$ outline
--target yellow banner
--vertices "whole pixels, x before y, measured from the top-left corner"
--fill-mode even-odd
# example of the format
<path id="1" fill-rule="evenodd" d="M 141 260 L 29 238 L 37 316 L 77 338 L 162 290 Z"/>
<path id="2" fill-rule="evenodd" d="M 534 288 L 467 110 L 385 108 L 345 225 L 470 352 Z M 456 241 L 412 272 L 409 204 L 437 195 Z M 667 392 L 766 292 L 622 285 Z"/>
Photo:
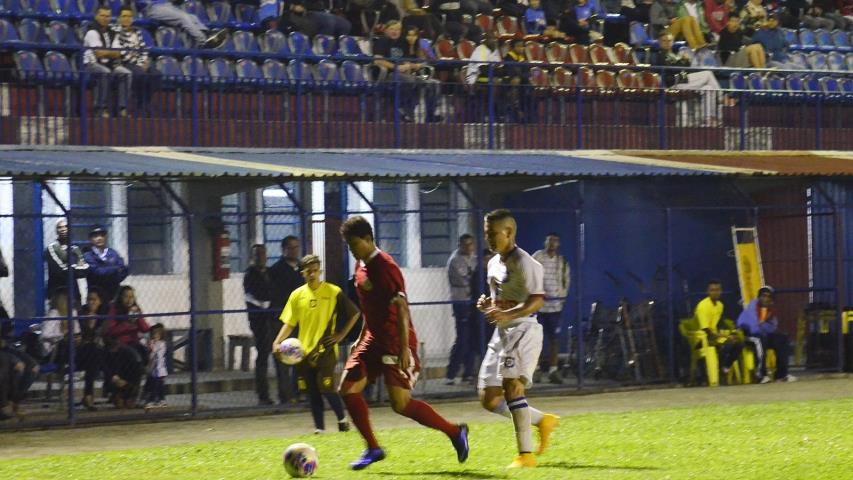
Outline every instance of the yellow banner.
<path id="1" fill-rule="evenodd" d="M 741 289 L 741 294 L 744 305 L 756 298 L 758 290 L 762 287 L 762 275 L 758 260 L 757 245 L 753 242 L 748 243 L 739 243 L 736 245 L 738 262 L 738 272 Z"/>

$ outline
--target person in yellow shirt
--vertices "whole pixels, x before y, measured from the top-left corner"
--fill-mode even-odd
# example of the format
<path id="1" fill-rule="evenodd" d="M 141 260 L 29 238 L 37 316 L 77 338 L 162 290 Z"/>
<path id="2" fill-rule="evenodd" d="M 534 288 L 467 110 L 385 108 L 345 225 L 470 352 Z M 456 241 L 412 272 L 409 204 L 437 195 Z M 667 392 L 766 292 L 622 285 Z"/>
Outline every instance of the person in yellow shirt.
<path id="1" fill-rule="evenodd" d="M 306 283 L 292 292 L 280 316 L 283 325 L 272 346 L 276 356 L 280 356 L 280 345 L 298 327 L 297 337 L 303 347 L 305 354 L 304 359 L 296 365 L 297 383 L 300 391 L 308 393 L 310 406 L 315 425 L 315 433 L 324 433 L 324 396 L 337 416 L 339 431 L 348 431 L 349 427 L 341 399 L 337 392 L 334 376 L 338 355 L 338 345 L 355 325 L 361 314 L 359 310 L 338 286 L 321 280 L 321 260 L 315 255 L 307 255 L 300 260 L 299 269 Z M 335 333 L 336 325 L 339 316 L 347 319 L 342 329 Z"/>
<path id="2" fill-rule="evenodd" d="M 720 299 L 722 295 L 722 283 L 718 280 L 712 280 L 708 282 L 707 292 L 708 296 L 698 303 L 694 312 L 694 320 L 698 329 L 703 330 L 707 335 L 709 344 L 717 347 L 723 373 L 727 374 L 733 363 L 738 359 L 743 348 L 743 343 L 737 335 L 720 335 L 718 326 L 723 314 L 724 306 Z"/>

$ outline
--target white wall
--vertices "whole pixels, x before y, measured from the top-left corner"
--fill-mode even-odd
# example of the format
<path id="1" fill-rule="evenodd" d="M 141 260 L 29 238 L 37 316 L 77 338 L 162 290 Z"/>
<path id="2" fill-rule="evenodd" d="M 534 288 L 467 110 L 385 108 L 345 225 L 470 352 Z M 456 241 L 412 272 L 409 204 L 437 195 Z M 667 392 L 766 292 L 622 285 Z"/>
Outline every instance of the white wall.
<path id="1" fill-rule="evenodd" d="M 9 269 L 9 277 L 4 278 L 0 278 L 0 302 L 11 316 L 14 316 L 14 260 L 13 256 L 14 234 L 14 222 L 12 218 L 8 217 L 0 217 L 0 250 Z M 13 188 L 11 178 L 0 178 L 0 215 L 9 215 L 13 213 Z"/>

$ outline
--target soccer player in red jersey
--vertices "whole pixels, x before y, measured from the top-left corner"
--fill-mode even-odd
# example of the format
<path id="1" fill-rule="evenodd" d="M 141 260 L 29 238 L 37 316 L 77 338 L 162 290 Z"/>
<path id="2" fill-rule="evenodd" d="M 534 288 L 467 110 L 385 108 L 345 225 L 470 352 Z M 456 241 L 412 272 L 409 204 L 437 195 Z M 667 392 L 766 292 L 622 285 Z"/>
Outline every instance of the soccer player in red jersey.
<path id="1" fill-rule="evenodd" d="M 456 451 L 459 463 L 465 462 L 469 453 L 467 425 L 450 423 L 425 402 L 411 398 L 411 390 L 415 384 L 420 368 L 417 352 L 417 339 L 413 327 L 406 297 L 404 281 L 400 269 L 391 256 L 376 247 L 372 227 L 364 217 L 356 216 L 348 219 L 341 227 L 341 233 L 356 261 L 355 284 L 359 301 L 364 317 L 364 326 L 359 340 L 352 350 L 343 372 L 340 392 L 353 423 L 366 441 L 367 448 L 360 458 L 349 465 L 354 470 L 360 470 L 385 458 L 385 453 L 375 438 L 369 419 L 369 409 L 361 392 L 380 375 L 384 377 L 392 409 L 397 413 L 410 418 L 425 426 L 441 431 L 449 437 Z"/>

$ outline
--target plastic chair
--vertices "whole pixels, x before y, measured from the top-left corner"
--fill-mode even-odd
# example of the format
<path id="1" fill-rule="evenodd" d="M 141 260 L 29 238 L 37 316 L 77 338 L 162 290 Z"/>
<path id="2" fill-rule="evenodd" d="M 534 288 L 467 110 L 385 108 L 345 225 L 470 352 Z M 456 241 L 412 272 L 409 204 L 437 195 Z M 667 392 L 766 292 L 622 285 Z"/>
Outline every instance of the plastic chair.
<path id="1" fill-rule="evenodd" d="M 235 31 L 232 36 L 232 41 L 235 51 L 240 52 L 258 52 L 260 49 L 254 35 L 250 32 L 246 31 Z"/>
<path id="2" fill-rule="evenodd" d="M 707 334 L 703 331 L 698 329 L 693 318 L 680 320 L 678 328 L 680 333 L 687 343 L 690 351 L 689 382 L 695 383 L 697 374 L 699 361 L 704 359 L 706 367 L 706 374 L 708 378 L 708 387 L 719 387 L 719 361 L 716 348 L 708 343 Z"/>
<path id="3" fill-rule="evenodd" d="M 545 46 L 545 52 L 548 63 L 555 64 L 563 64 L 567 62 L 568 56 L 568 50 L 566 45 L 558 42 L 551 42 Z"/>
<path id="4" fill-rule="evenodd" d="M 38 21 L 30 18 L 26 18 L 21 20 L 18 26 L 18 36 L 21 41 L 31 43 L 41 43 L 43 40 L 44 30 L 43 25 Z"/>
<path id="5" fill-rule="evenodd" d="M 334 37 L 327 35 L 315 35 L 313 42 L 313 48 L 312 48 L 314 55 L 320 55 L 318 56 L 328 55 L 332 55 L 335 50 L 335 42 Z"/>
<path id="6" fill-rule="evenodd" d="M 528 62 L 533 63 L 543 63 L 547 60 L 541 44 L 539 42 L 529 41 L 525 43 L 525 54 Z"/>
<path id="7" fill-rule="evenodd" d="M 211 83 L 221 85 L 228 85 L 234 83 L 236 76 L 232 62 L 224 58 L 214 58 L 207 61 L 207 68 L 211 79 Z"/>
<path id="8" fill-rule="evenodd" d="M 255 62 L 250 59 L 239 59 L 236 64 L 235 69 L 237 79 L 242 83 L 256 84 L 264 79 L 264 74 Z"/>
<path id="9" fill-rule="evenodd" d="M 286 66 L 280 61 L 273 59 L 266 59 L 261 67 L 264 77 L 269 84 L 276 85 L 283 85 L 289 83 L 289 78 Z"/>
<path id="10" fill-rule="evenodd" d="M 16 73 L 21 80 L 39 80 L 44 78 L 44 68 L 36 53 L 29 51 L 17 51 L 14 55 L 14 60 L 16 68 Z"/>
<path id="11" fill-rule="evenodd" d="M 266 53 L 279 54 L 285 55 L 290 53 L 288 46 L 287 37 L 281 32 L 277 30 L 270 30 L 263 33 L 258 37 L 258 42 L 262 52 Z"/>
<path id="12" fill-rule="evenodd" d="M 310 42 L 307 36 L 299 32 L 293 32 L 287 37 L 287 42 L 290 53 L 294 55 L 309 55 L 311 48 Z"/>
<path id="13" fill-rule="evenodd" d="M 338 47 L 338 55 L 347 57 L 360 56 L 364 55 L 355 37 L 347 35 L 343 35 L 338 38 L 339 49 Z"/>

